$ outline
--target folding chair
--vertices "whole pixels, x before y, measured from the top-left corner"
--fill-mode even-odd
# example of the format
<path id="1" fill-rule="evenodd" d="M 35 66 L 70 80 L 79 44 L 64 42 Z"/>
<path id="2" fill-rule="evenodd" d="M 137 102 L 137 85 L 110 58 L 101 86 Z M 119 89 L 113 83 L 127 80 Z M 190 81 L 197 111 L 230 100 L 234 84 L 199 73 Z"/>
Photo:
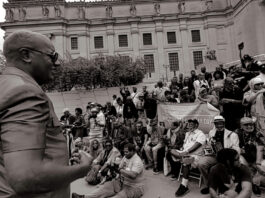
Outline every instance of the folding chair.
<path id="1" fill-rule="evenodd" d="M 200 173 L 199 169 L 191 167 L 190 173 L 189 177 L 193 179 L 199 180 L 199 187 L 201 187 L 202 179 L 201 173 Z M 181 164 L 180 173 L 179 171 L 178 181 L 180 181 L 180 177 L 183 175 L 182 170 L 183 164 Z"/>

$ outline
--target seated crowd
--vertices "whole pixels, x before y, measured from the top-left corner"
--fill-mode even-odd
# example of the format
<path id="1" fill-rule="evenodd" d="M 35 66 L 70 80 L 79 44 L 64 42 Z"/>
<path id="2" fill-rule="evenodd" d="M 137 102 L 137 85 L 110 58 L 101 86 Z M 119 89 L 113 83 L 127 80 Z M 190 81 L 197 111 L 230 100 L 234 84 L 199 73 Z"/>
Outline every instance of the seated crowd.
<path id="1" fill-rule="evenodd" d="M 71 115 L 69 109 L 64 109 L 64 114 L 61 118 L 64 128 L 68 135 L 72 135 L 75 147 L 91 154 L 94 158 L 93 166 L 87 175 L 86 180 L 90 185 L 100 185 L 95 191 L 85 195 L 72 194 L 73 198 L 87 197 L 120 197 L 137 198 L 142 196 L 144 192 L 143 177 L 144 168 L 148 169 L 153 168 L 154 174 L 159 174 L 163 169 L 165 159 L 170 165 L 171 180 L 176 180 L 182 174 L 181 183 L 174 196 L 179 197 L 189 192 L 188 183 L 191 170 L 198 169 L 202 178 L 201 194 L 210 194 L 212 198 L 225 197 L 232 198 L 236 197 L 249 198 L 252 192 L 258 196 L 261 195 L 260 187 L 265 185 L 265 163 L 263 154 L 265 142 L 265 90 L 264 86 L 265 80 L 265 65 L 258 65 L 259 73 L 251 70 L 251 63 L 247 59 L 244 67 L 233 67 L 227 70 L 220 65 L 213 74 L 209 74 L 203 66 L 199 75 L 193 70 L 190 77 L 185 77 L 181 74 L 173 78 L 168 86 L 160 81 L 155 86 L 153 90 L 148 90 L 145 85 L 140 92 L 134 86 L 131 93 L 128 87 L 120 88 L 121 97 L 113 96 L 113 100 L 104 106 L 89 101 L 85 114 L 80 108 L 75 108 L 75 115 Z M 199 129 L 199 123 L 197 119 L 181 120 L 175 120 L 168 129 L 164 123 L 157 120 L 157 105 L 164 102 L 177 103 L 207 103 L 220 110 L 220 115 L 213 118 L 214 128 L 209 131 L 203 131 Z"/>

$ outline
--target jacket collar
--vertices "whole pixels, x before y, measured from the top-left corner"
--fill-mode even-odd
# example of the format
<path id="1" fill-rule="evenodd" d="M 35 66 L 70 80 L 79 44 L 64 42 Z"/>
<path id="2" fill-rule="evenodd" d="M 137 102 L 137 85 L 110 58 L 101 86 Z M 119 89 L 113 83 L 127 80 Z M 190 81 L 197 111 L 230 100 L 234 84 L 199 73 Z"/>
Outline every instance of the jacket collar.
<path id="1" fill-rule="evenodd" d="M 3 73 L 5 75 L 14 75 L 19 76 L 24 79 L 30 82 L 35 85 L 41 89 L 42 89 L 38 83 L 28 74 L 22 70 L 15 67 L 6 67 L 6 68 Z"/>

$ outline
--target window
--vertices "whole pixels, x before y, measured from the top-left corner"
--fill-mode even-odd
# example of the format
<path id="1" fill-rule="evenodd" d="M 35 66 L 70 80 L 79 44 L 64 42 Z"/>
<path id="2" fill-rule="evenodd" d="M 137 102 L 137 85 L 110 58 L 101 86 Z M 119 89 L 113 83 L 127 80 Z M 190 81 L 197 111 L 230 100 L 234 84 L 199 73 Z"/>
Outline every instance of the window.
<path id="1" fill-rule="evenodd" d="M 120 57 L 122 58 L 121 59 L 126 62 L 130 62 L 131 60 L 130 56 L 124 55 Z"/>
<path id="2" fill-rule="evenodd" d="M 97 36 L 95 37 L 94 38 L 94 43 L 95 49 L 104 48 L 103 41 L 103 36 Z"/>
<path id="3" fill-rule="evenodd" d="M 169 60 L 170 70 L 175 72 L 176 71 L 180 70 L 179 69 L 179 66 L 178 53 L 169 53 L 168 56 L 169 56 Z"/>
<path id="4" fill-rule="evenodd" d="M 150 33 L 144 33 L 143 36 L 143 44 L 146 45 L 152 45 L 152 34 Z"/>
<path id="5" fill-rule="evenodd" d="M 168 45 L 169 44 L 176 44 L 176 36 L 175 32 L 167 32 Z"/>
<path id="6" fill-rule="evenodd" d="M 119 35 L 119 47 L 128 47 L 128 40 L 127 35 Z"/>
<path id="7" fill-rule="evenodd" d="M 201 42 L 200 31 L 201 30 L 192 30 L 191 32 L 192 38 L 192 42 Z"/>
<path id="8" fill-rule="evenodd" d="M 71 40 L 71 50 L 77 50 L 78 48 L 78 38 L 76 37 L 72 37 Z"/>
<path id="9" fill-rule="evenodd" d="M 145 67 L 146 72 L 149 73 L 155 72 L 154 63 L 154 58 L 153 54 L 148 54 L 150 55 L 144 55 Z"/>
<path id="10" fill-rule="evenodd" d="M 202 51 L 194 51 L 193 54 L 193 59 L 195 68 L 197 67 L 195 66 L 202 64 L 203 62 L 203 58 Z"/>

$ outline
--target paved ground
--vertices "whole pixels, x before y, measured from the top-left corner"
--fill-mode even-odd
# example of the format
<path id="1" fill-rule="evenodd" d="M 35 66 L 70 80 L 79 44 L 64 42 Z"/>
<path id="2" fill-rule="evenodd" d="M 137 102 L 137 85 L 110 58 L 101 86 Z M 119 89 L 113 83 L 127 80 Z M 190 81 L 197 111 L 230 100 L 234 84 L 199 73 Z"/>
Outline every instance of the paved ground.
<path id="1" fill-rule="evenodd" d="M 175 191 L 176 191 L 179 185 L 179 181 L 172 181 L 171 182 L 170 177 L 166 177 L 162 174 L 156 175 L 155 176 L 151 170 L 147 170 L 149 171 L 145 171 L 145 193 L 143 197 L 144 198 L 174 198 Z M 74 192 L 75 192 L 79 194 L 84 194 L 89 191 L 94 189 L 96 187 L 88 185 L 84 180 L 85 179 L 79 179 L 72 183 L 71 188 L 73 193 Z M 186 198 L 207 198 L 210 196 L 201 195 L 199 191 L 198 181 L 194 180 L 195 181 L 191 181 L 189 185 L 190 191 L 185 197 Z"/>
<path id="2" fill-rule="evenodd" d="M 178 187 L 180 182 L 176 181 L 172 181 L 171 182 L 170 177 L 166 177 L 162 174 L 156 175 L 153 174 L 151 170 L 147 170 L 149 171 L 145 171 L 145 193 L 143 197 L 141 198 L 175 198 L 174 194 Z M 85 194 L 91 190 L 92 190 L 96 187 L 95 186 L 91 186 L 87 184 L 84 180 L 85 179 L 81 179 L 77 180 L 71 184 L 71 188 L 72 192 L 75 192 L 79 194 Z M 196 180 L 192 180 L 189 184 L 190 192 L 183 197 L 188 198 L 208 198 L 211 196 L 207 195 L 204 195 L 200 194 L 200 189 L 198 185 L 198 181 Z M 265 197 L 265 192 L 263 189 L 263 193 L 261 197 Z M 256 198 L 256 196 L 252 195 L 252 197 Z"/>

